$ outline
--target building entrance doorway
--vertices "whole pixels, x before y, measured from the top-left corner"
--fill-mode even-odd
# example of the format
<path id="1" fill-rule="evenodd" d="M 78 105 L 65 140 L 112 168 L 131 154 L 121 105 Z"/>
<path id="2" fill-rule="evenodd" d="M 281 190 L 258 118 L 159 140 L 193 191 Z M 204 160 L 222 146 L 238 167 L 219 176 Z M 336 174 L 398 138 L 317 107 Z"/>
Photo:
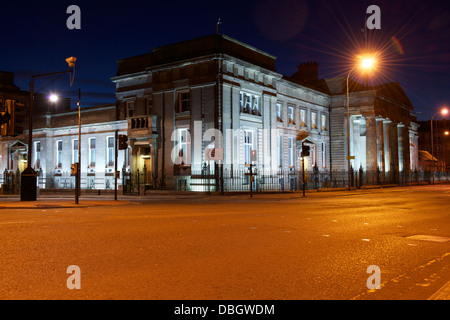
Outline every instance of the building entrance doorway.
<path id="1" fill-rule="evenodd" d="M 154 181 L 153 176 L 153 157 L 151 154 L 151 148 L 148 146 L 140 146 L 136 153 L 138 153 L 136 167 L 139 171 L 139 185 L 144 185 L 146 189 L 150 189 L 154 187 L 153 185 Z"/>

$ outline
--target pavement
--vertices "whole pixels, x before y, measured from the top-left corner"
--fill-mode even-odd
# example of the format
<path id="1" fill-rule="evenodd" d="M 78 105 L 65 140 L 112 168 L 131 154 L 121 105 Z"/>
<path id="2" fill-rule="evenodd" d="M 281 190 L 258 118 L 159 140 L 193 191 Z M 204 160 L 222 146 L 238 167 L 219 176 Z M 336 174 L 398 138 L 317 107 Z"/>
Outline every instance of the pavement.
<path id="1" fill-rule="evenodd" d="M 237 199 L 272 199 L 290 199 L 302 197 L 302 190 L 298 191 L 274 192 L 276 191 L 254 192 L 250 197 L 250 192 L 227 192 L 223 194 L 220 192 L 202 192 L 186 191 L 164 190 L 147 190 L 143 195 L 126 195 L 118 194 L 118 200 L 114 200 L 114 193 L 110 191 L 82 193 L 79 199 L 79 203 L 75 205 L 74 193 L 67 190 L 62 190 L 59 192 L 41 192 L 38 196 L 36 201 L 20 201 L 20 195 L 16 194 L 8 195 L 0 194 L 0 209 L 31 209 L 54 208 L 78 208 L 100 206 L 113 206 L 130 204 L 134 201 L 149 200 L 157 201 L 176 200 L 214 200 Z M 325 189 L 305 190 L 305 197 L 322 197 L 324 193 L 328 195 L 349 195 L 346 188 L 323 188 Z M 350 192 L 350 194 L 362 193 L 377 189 L 408 188 L 414 187 L 415 185 L 402 187 L 392 184 L 387 185 L 365 186 L 358 189 L 353 188 Z M 435 184 L 449 184 L 450 182 L 446 181 L 440 181 Z M 424 184 L 415 184 L 418 186 L 424 186 Z"/>
<path id="2" fill-rule="evenodd" d="M 87 199 L 80 199 L 77 205 L 74 200 L 62 199 L 57 199 L 41 198 L 34 201 L 20 201 L 20 198 L 15 198 L 13 199 L 7 199 L 7 201 L 1 200 L 0 203 L 0 209 L 40 209 L 63 208 L 77 208 L 103 206 L 113 206 L 130 204 L 130 201 L 116 200 L 118 201 L 113 200 Z"/>

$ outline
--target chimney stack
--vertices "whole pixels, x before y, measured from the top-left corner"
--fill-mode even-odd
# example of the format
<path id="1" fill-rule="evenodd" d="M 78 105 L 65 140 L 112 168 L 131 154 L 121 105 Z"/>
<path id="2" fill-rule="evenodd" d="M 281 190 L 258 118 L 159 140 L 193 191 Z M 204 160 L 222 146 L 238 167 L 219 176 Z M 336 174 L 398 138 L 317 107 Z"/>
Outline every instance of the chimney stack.
<path id="1" fill-rule="evenodd" d="M 294 75 L 294 78 L 299 81 L 304 82 L 313 82 L 318 80 L 318 68 L 319 64 L 315 61 L 311 61 L 309 62 L 301 63 L 301 64 L 297 66 L 298 70 Z"/>

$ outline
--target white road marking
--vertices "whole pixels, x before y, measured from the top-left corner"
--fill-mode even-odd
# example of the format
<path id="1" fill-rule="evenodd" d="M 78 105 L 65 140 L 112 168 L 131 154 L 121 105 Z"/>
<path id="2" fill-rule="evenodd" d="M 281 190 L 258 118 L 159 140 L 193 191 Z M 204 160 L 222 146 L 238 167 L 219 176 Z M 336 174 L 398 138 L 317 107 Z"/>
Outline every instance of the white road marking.
<path id="1" fill-rule="evenodd" d="M 450 241 L 450 238 L 448 237 L 443 237 L 431 235 L 412 235 L 414 236 L 405 237 L 408 239 L 419 240 L 437 242 L 446 242 Z"/>
<path id="2" fill-rule="evenodd" d="M 436 292 L 431 296 L 427 299 L 430 300 L 450 300 L 450 281 L 449 281 Z"/>

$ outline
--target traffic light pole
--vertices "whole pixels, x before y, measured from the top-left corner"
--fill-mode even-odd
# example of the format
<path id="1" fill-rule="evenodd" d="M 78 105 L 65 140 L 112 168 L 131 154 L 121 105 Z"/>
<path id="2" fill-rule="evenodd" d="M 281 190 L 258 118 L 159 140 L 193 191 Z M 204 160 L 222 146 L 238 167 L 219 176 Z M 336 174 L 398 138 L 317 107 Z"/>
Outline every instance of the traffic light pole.
<path id="1" fill-rule="evenodd" d="M 302 144 L 302 183 L 303 181 L 302 186 L 303 197 L 305 197 L 306 184 L 304 183 L 306 182 L 305 175 L 305 170 L 304 166 L 305 156 L 303 149 L 303 142 Z"/>
<path id="2" fill-rule="evenodd" d="M 252 164 L 252 161 L 250 161 L 250 198 L 252 198 L 253 180 Z"/>
<path id="3" fill-rule="evenodd" d="M 34 99 L 34 77 L 33 75 L 31 80 L 30 87 L 30 95 L 29 116 L 29 130 L 28 143 L 27 164 L 27 168 L 31 168 L 31 163 L 32 143 L 32 123 Z"/>
<path id="4" fill-rule="evenodd" d="M 118 130 L 116 130 L 115 133 L 115 150 L 114 173 L 115 180 L 114 185 L 114 200 L 117 200 L 117 169 L 118 151 Z"/>
<path id="5" fill-rule="evenodd" d="M 75 204 L 79 204 L 80 187 L 81 169 L 81 89 L 79 89 L 78 110 L 78 140 L 78 158 L 77 171 L 75 177 L 75 185 L 76 183 L 75 190 Z"/>

